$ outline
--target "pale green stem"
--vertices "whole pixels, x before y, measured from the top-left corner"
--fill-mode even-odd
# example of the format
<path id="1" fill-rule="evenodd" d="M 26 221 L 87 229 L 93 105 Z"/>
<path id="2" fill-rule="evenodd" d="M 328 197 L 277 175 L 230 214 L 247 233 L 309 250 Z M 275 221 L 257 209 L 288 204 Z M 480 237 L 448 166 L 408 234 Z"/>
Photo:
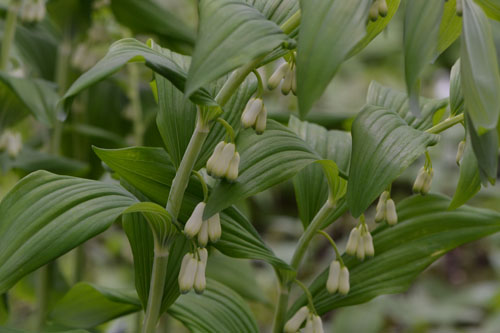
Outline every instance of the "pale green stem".
<path id="1" fill-rule="evenodd" d="M 301 17 L 301 11 L 299 10 L 291 16 L 288 20 L 284 22 L 281 26 L 282 31 L 286 33 L 287 34 L 289 34 L 294 30 L 300 25 Z"/>
<path id="2" fill-rule="evenodd" d="M 36 332 L 41 332 L 43 331 L 46 319 L 48 304 L 48 299 L 50 287 L 50 263 L 41 267 L 37 272 L 36 298 L 37 303 Z"/>
<path id="3" fill-rule="evenodd" d="M 160 316 L 161 306 L 164 290 L 167 270 L 168 258 L 168 252 L 161 249 L 155 249 L 152 274 L 148 299 L 148 303 L 143 325 L 142 333 L 154 333 Z"/>
<path id="4" fill-rule="evenodd" d="M 3 38 L 2 42 L 2 46 L 0 62 L 0 70 L 5 71 L 7 70 L 10 55 L 10 51 L 15 34 L 17 19 L 20 3 L 18 0 L 12 0 L 9 5 L 7 12 L 6 21 L 5 21 Z"/>
<path id="5" fill-rule="evenodd" d="M 449 118 L 441 122 L 427 130 L 425 131 L 428 133 L 434 134 L 438 134 L 455 125 L 462 122 L 464 119 L 464 113 L 457 115 Z"/>
<path id="6" fill-rule="evenodd" d="M 331 236 L 322 230 L 319 230 L 318 233 L 324 236 L 329 242 L 333 248 L 334 250 L 336 255 L 336 259 L 340 262 L 341 266 L 344 267 L 344 263 L 342 259 L 339 251 L 334 240 L 330 237 Z"/>
<path id="7" fill-rule="evenodd" d="M 315 314 L 317 315 L 312 296 L 308 288 L 300 281 L 296 279 L 293 281 L 302 289 L 306 296 L 308 300 L 309 309 Z"/>

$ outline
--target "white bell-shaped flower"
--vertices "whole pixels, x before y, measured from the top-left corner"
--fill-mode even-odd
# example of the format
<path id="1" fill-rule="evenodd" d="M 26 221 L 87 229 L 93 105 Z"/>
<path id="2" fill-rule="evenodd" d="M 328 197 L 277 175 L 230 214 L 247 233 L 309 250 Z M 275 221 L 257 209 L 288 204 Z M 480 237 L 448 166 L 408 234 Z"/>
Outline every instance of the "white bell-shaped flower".
<path id="1" fill-rule="evenodd" d="M 465 146 L 466 144 L 465 140 L 463 140 L 459 143 L 456 156 L 456 161 L 457 165 L 459 165 L 462 158 L 465 150 Z"/>
<path id="2" fill-rule="evenodd" d="M 195 208 L 192 213 L 190 217 L 186 223 L 184 227 L 184 232 L 187 236 L 191 238 L 197 235 L 200 231 L 202 227 L 203 221 L 203 217 L 204 209 L 206 204 L 204 202 L 200 202 Z"/>
<path id="3" fill-rule="evenodd" d="M 206 248 L 199 248 L 198 251 L 199 260 L 197 262 L 197 268 L 195 276 L 195 278 L 193 286 L 195 290 L 195 292 L 200 294 L 201 293 L 205 290 L 206 286 L 206 280 L 205 273 L 208 255 Z"/>
<path id="4" fill-rule="evenodd" d="M 198 261 L 192 253 L 187 253 L 182 260 L 181 267 L 178 279 L 179 287 L 181 293 L 187 293 L 193 288 L 196 276 L 197 269 L 198 265 Z"/>
<path id="5" fill-rule="evenodd" d="M 350 289 L 349 272 L 347 268 L 345 266 L 341 268 L 339 282 L 339 288 L 338 290 L 340 294 L 344 295 L 348 294 L 348 293 Z"/>
<path id="6" fill-rule="evenodd" d="M 211 156 L 208 160 L 206 165 L 207 173 L 211 175 L 213 174 L 213 170 L 218 159 L 220 155 L 226 144 L 223 140 L 216 145 L 216 146 Z"/>
<path id="7" fill-rule="evenodd" d="M 360 232 L 358 228 L 353 228 L 350 233 L 346 248 L 346 253 L 352 256 L 356 254 L 356 250 L 360 241 Z"/>
<path id="8" fill-rule="evenodd" d="M 201 228 L 198 234 L 198 245 L 202 247 L 205 247 L 208 243 L 209 238 L 208 227 L 208 221 L 203 221 L 202 224 Z"/>
<path id="9" fill-rule="evenodd" d="M 285 76 L 282 84 L 281 89 L 282 94 L 287 95 L 288 95 L 292 88 L 293 81 L 294 77 L 294 70 L 290 68 L 287 72 Z"/>
<path id="10" fill-rule="evenodd" d="M 215 162 L 215 165 L 213 169 L 213 173 L 216 177 L 220 178 L 224 177 L 229 167 L 229 165 L 235 154 L 235 145 L 232 143 L 227 143 L 224 147 L 218 158 Z"/>
<path id="11" fill-rule="evenodd" d="M 284 327 L 284 331 L 287 333 L 294 333 L 298 331 L 303 323 L 305 321 L 309 314 L 309 310 L 307 306 L 303 306 L 287 321 Z"/>
<path id="12" fill-rule="evenodd" d="M 240 157 L 239 153 L 235 152 L 229 164 L 229 166 L 225 174 L 225 177 L 228 181 L 233 182 L 238 178 L 239 169 Z"/>
<path id="13" fill-rule="evenodd" d="M 338 291 L 340 280 L 340 276 L 341 266 L 339 261 L 335 260 L 333 261 L 332 261 L 329 267 L 329 272 L 326 284 L 326 288 L 329 293 L 332 294 Z"/>
<path id="14" fill-rule="evenodd" d="M 263 102 L 262 98 L 251 98 L 247 104 L 242 114 L 241 119 L 242 125 L 245 129 L 246 128 L 254 127 L 256 123 L 257 118 L 261 111 L 263 106 Z"/>
<path id="15" fill-rule="evenodd" d="M 261 134 L 265 131 L 267 123 L 267 111 L 265 107 L 266 106 L 263 106 L 256 120 L 255 127 L 256 132 L 257 134 Z"/>
<path id="16" fill-rule="evenodd" d="M 387 222 L 389 225 L 393 225 L 397 224 L 398 220 L 395 204 L 393 200 L 392 199 L 388 199 L 386 205 L 386 218 Z"/>
<path id="17" fill-rule="evenodd" d="M 285 62 L 281 64 L 271 76 L 268 81 L 268 89 L 272 90 L 276 88 L 280 83 L 282 81 L 286 74 L 289 70 L 289 63 Z"/>
<path id="18" fill-rule="evenodd" d="M 218 241 L 220 239 L 221 235 L 221 228 L 220 217 L 218 213 L 208 219 L 207 223 L 208 225 L 208 235 L 211 242 L 214 243 Z"/>
<path id="19" fill-rule="evenodd" d="M 323 325 L 322 322 L 321 317 L 317 315 L 313 315 L 312 319 L 313 325 L 313 332 L 316 333 L 324 333 Z"/>
<path id="20" fill-rule="evenodd" d="M 372 236 L 371 235 L 369 232 L 365 232 L 362 237 L 363 240 L 364 252 L 366 256 L 373 257 L 375 253 Z"/>

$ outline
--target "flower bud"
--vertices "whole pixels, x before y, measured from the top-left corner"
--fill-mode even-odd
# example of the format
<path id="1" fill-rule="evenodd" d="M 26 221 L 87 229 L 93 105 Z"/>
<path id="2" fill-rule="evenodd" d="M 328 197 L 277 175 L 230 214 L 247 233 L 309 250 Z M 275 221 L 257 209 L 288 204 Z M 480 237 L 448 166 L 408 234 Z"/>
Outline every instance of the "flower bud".
<path id="1" fill-rule="evenodd" d="M 363 243 L 365 255 L 368 256 L 373 257 L 375 253 L 374 249 L 373 240 L 371 234 L 368 232 L 366 232 L 363 236 Z"/>
<path id="2" fill-rule="evenodd" d="M 309 308 L 308 310 L 307 306 L 303 306 L 288 320 L 284 327 L 284 331 L 287 333 L 296 333 L 299 329 L 304 321 L 307 317 L 309 313 Z"/>
<path id="3" fill-rule="evenodd" d="M 378 14 L 382 17 L 386 17 L 388 13 L 388 8 L 386 0 L 377 0 L 378 4 Z"/>
<path id="4" fill-rule="evenodd" d="M 216 214 L 209 218 L 207 222 L 208 226 L 208 234 L 210 241 L 214 243 L 218 241 L 220 239 L 221 235 L 221 226 L 219 213 L 216 213 Z"/>
<path id="5" fill-rule="evenodd" d="M 222 151 L 226 144 L 224 141 L 222 141 L 218 143 L 214 150 L 214 151 L 211 156 L 208 160 L 206 165 L 207 173 L 211 175 L 215 166 L 216 162 L 219 158 Z"/>
<path id="6" fill-rule="evenodd" d="M 292 85 L 291 88 L 293 94 L 296 95 L 297 95 L 297 75 L 296 68 L 294 68 L 293 71 Z"/>
<path id="7" fill-rule="evenodd" d="M 288 95 L 292 87 L 294 72 L 291 68 L 286 74 L 281 87 L 281 91 L 284 95 Z"/>
<path id="8" fill-rule="evenodd" d="M 178 280 L 179 286 L 181 293 L 186 293 L 190 291 L 193 287 L 196 275 L 197 268 L 198 262 L 190 252 L 184 256 L 181 266 L 181 268 Z"/>
<path id="9" fill-rule="evenodd" d="M 347 268 L 345 266 L 341 268 L 339 280 L 339 288 L 338 290 L 340 294 L 345 295 L 349 292 L 350 288 L 349 276 L 349 272 Z"/>
<path id="10" fill-rule="evenodd" d="M 226 172 L 225 177 L 228 181 L 233 182 L 238 178 L 240 156 L 238 152 L 235 152 L 234 155 L 229 164 L 229 166 Z"/>
<path id="11" fill-rule="evenodd" d="M 235 154 L 235 145 L 232 143 L 227 143 L 224 147 L 218 158 L 215 162 L 213 170 L 213 174 L 217 177 L 224 177 L 229 167 L 229 165 L 231 161 Z"/>
<path id="12" fill-rule="evenodd" d="M 335 293 L 338 290 L 340 277 L 340 271 L 341 269 L 339 261 L 335 260 L 330 264 L 328 278 L 327 277 L 326 287 L 327 291 L 331 294 Z"/>
<path id="13" fill-rule="evenodd" d="M 421 193 L 426 179 L 427 177 L 427 172 L 425 169 L 425 167 L 422 167 L 419 171 L 418 175 L 417 176 L 412 189 L 414 193 Z"/>
<path id="14" fill-rule="evenodd" d="M 375 21 L 378 19 L 379 13 L 379 9 L 378 0 L 374 1 L 369 10 L 369 18 L 371 21 Z"/>
<path id="15" fill-rule="evenodd" d="M 316 333 L 324 333 L 324 331 L 321 318 L 320 316 L 314 315 L 313 318 L 312 323 L 313 321 L 313 332 Z"/>
<path id="16" fill-rule="evenodd" d="M 208 230 L 208 221 L 204 221 L 203 220 L 202 225 L 198 234 L 198 245 L 202 247 L 204 247 L 207 245 L 209 237 Z"/>
<path id="17" fill-rule="evenodd" d="M 357 249 L 360 238 L 360 232 L 358 228 L 353 228 L 350 233 L 345 252 L 350 255 L 352 256 L 356 254 L 356 249 Z"/>
<path id="18" fill-rule="evenodd" d="M 268 81 L 267 85 L 269 90 L 273 90 L 274 89 L 279 85 L 281 81 L 285 76 L 287 72 L 289 69 L 289 65 L 286 61 L 285 63 L 281 64 L 278 68 L 271 76 Z"/>
<path id="19" fill-rule="evenodd" d="M 385 218 L 385 207 L 387 199 L 389 196 L 389 192 L 387 191 L 383 191 L 379 198 L 379 199 L 376 209 L 375 222 L 378 222 L 376 223 L 383 221 Z"/>
<path id="20" fill-rule="evenodd" d="M 465 148 L 465 142 L 464 140 L 459 143 L 456 156 L 456 161 L 457 165 L 459 165 L 461 160 L 462 159 Z"/>
<path id="21" fill-rule="evenodd" d="M 304 328 L 304 333 L 315 333 L 314 331 L 313 320 L 312 316 L 308 316 L 306 324 Z"/>
<path id="22" fill-rule="evenodd" d="M 251 99 L 247 105 L 241 117 L 242 126 L 245 128 L 253 127 L 255 125 L 256 121 L 257 118 L 262 109 L 263 105 L 263 101 L 260 97 L 255 99 Z"/>
<path id="23" fill-rule="evenodd" d="M 20 152 L 22 148 L 22 138 L 20 132 L 13 132 L 7 129 L 0 137 L 0 151 L 6 150 L 9 157 L 12 158 L 16 158 Z"/>
<path id="24" fill-rule="evenodd" d="M 46 14 L 46 10 L 44 2 L 45 1 L 39 0 L 37 2 L 37 11 L 35 20 L 39 22 L 43 20 Z"/>
<path id="25" fill-rule="evenodd" d="M 204 209 L 206 204 L 204 202 L 200 202 L 195 208 L 192 213 L 190 217 L 186 223 L 184 229 L 184 233 L 190 238 L 195 236 L 199 233 L 201 228 L 202 228 L 203 220 L 202 220 Z"/>
<path id="26" fill-rule="evenodd" d="M 430 190 L 434 173 L 433 169 L 432 168 L 426 172 L 426 176 L 421 192 L 423 194 L 427 194 Z"/>
<path id="27" fill-rule="evenodd" d="M 397 214 L 394 201 L 391 199 L 389 199 L 386 204 L 386 216 L 387 222 L 389 225 L 393 225 L 397 224 L 398 220 L 397 218 Z"/>
<path id="28" fill-rule="evenodd" d="M 199 261 L 197 261 L 197 268 L 195 276 L 194 284 L 194 288 L 196 293 L 200 294 L 205 290 L 206 286 L 206 279 L 205 274 L 206 264 L 206 260 L 201 259 L 201 255 Z"/>
<path id="29" fill-rule="evenodd" d="M 360 260 L 364 260 L 365 256 L 365 252 L 364 241 L 363 236 L 360 235 L 356 249 L 356 257 Z"/>
<path id="30" fill-rule="evenodd" d="M 265 107 L 266 106 L 263 106 L 261 111 L 258 116 L 256 121 L 255 128 L 257 134 L 262 134 L 265 130 L 267 123 L 267 111 Z"/>

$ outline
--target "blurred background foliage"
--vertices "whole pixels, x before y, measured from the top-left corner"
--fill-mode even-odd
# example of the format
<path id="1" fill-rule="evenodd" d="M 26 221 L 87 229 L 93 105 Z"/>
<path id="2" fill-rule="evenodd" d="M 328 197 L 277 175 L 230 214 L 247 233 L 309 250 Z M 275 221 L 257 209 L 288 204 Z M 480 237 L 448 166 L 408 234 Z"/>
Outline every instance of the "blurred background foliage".
<path id="1" fill-rule="evenodd" d="M 22 151 L 14 159 L 5 152 L 0 153 L 0 198 L 24 175 L 39 168 L 59 173 L 114 181 L 91 149 L 92 144 L 106 149 L 132 145 L 163 146 L 155 122 L 157 106 L 148 83 L 152 78 L 152 72 L 142 65 L 130 64 L 111 78 L 95 85 L 79 96 L 68 113 L 59 109 L 54 123 L 47 124 L 30 115 L 9 122 L 7 112 L 22 113 L 25 106 L 17 100 L 6 83 L 0 79 L 0 104 L 14 103 L 0 110 L 0 132 L 8 128 L 22 134 Z M 104 56 L 112 42 L 124 37 L 133 36 L 144 41 L 153 37 L 159 44 L 187 54 L 191 52 L 197 21 L 196 0 L 146 1 L 122 0 L 50 0 L 46 2 L 47 15 L 39 21 L 20 16 L 15 35 L 11 62 L 5 71 L 10 77 L 44 80 L 60 96 L 75 79 Z M 441 258 L 422 274 L 406 293 L 379 297 L 366 304 L 335 310 L 324 318 L 327 332 L 367 333 L 378 332 L 500 332 L 500 234 L 459 248 Z M 385 31 L 364 50 L 344 64 L 320 101 L 306 119 L 332 129 L 349 130 L 353 118 L 364 104 L 368 86 L 372 80 L 405 92 L 403 53 L 403 9 L 401 9 Z M 124 233 L 119 225 L 113 225 L 108 231 L 61 258 L 50 268 L 53 288 L 50 303 L 54 305 L 75 281 L 84 281 L 115 288 L 133 288 L 132 254 Z M 290 181 L 238 204 L 279 257 L 289 260 L 302 229 L 295 202 L 293 186 Z M 210 258 L 207 275 L 222 281 L 248 300 L 264 332 L 271 326 L 276 283 L 272 269 L 264 263 L 225 258 L 221 255 Z M 0 300 L 0 324 L 6 327 L 30 330 L 34 325 L 32 313 L 36 310 L 35 277 L 32 273 L 15 286 L 6 299 Z M 461 126 L 445 133 L 439 145 L 430 149 L 435 171 L 433 191 L 454 195 L 459 170 L 455 162 L 456 149 L 464 134 Z M 425 70 L 422 95 L 441 99 L 449 95 L 450 68 L 458 57 L 458 41 Z M 305 282 L 312 280 L 319 267 L 326 267 L 333 258 L 333 252 L 323 238 L 317 237 L 310 248 L 300 278 Z M 286 124 L 290 115 L 298 113 L 295 96 L 283 96 L 276 91 L 266 92 L 264 98 L 270 117 Z M 393 186 L 393 196 L 397 201 L 411 194 L 411 186 L 418 169 L 422 164 L 421 160 L 407 170 Z M 470 204 L 500 211 L 500 192 L 498 186 L 481 189 Z M 132 332 L 141 319 L 140 315 L 132 314 L 96 328 L 94 332 Z M 348 231 L 356 224 L 352 217 L 345 216 L 328 230 L 344 248 Z M 170 316 L 161 321 L 162 330 L 182 333 L 184 328 Z M 177 25 L 189 26 L 184 40 L 171 40 L 168 33 Z M 497 51 L 500 58 L 500 23 L 490 20 L 495 31 Z M 278 64 L 273 62 L 260 70 L 268 78 Z M 0 13 L 5 17 L 9 1 L 1 0 Z M 158 12 L 141 11 L 152 1 Z M 61 326 L 53 321 L 49 330 L 57 330 Z M 82 265 L 79 270 L 74 268 L 75 257 Z M 374 213 L 373 207 L 368 213 L 369 221 Z M 166 14 L 173 24 L 166 24 Z M 146 20 L 140 13 L 150 15 Z M 6 303 L 10 314 L 7 319 Z"/>

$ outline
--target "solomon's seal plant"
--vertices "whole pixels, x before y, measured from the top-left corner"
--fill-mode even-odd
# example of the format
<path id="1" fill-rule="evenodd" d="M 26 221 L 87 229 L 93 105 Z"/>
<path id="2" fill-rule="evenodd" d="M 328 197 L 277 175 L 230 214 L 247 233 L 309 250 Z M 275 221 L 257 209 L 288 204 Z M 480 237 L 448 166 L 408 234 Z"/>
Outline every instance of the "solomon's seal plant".
<path id="1" fill-rule="evenodd" d="M 421 272 L 444 254 L 461 245 L 500 231 L 500 213 L 463 205 L 483 187 L 497 179 L 500 74 L 489 17 L 498 20 L 498 6 L 482 0 L 412 0 L 401 6 L 401 0 L 199 0 L 197 6 L 199 19 L 196 32 L 170 12 L 150 0 L 112 1 L 111 9 L 121 22 L 133 30 L 110 45 L 106 55 L 94 65 L 86 62 L 84 45 L 72 55 L 79 68 L 89 68 L 66 89 L 63 79 L 60 103 L 26 103 L 28 112 L 53 125 L 54 153 L 60 150 L 63 122 L 92 86 L 108 81 L 112 75 L 127 67 L 127 93 L 135 146 L 117 149 L 91 148 L 113 177 L 103 182 L 39 170 L 26 175 L 7 193 L 0 203 L 0 294 L 6 294 L 29 273 L 43 267 L 119 222 L 132 248 L 136 290 L 127 293 L 82 282 L 76 284 L 48 310 L 46 301 L 38 324 L 40 331 L 56 322 L 64 328 L 92 329 L 115 318 L 134 312 L 145 314 L 140 327 L 128 331 L 155 332 L 162 315 L 173 316 L 193 332 L 257 332 L 259 327 L 248 305 L 230 282 L 232 274 L 246 282 L 236 271 L 209 272 L 217 257 L 261 260 L 274 268 L 277 289 L 271 332 L 323 332 L 325 314 L 340 307 L 363 303 L 381 294 L 403 292 Z M 356 55 L 389 25 L 397 10 L 404 11 L 404 92 L 371 82 L 364 105 L 348 125 L 334 131 L 304 120 L 315 107 L 343 62 Z M 279 257 L 266 245 L 240 205 L 245 199 L 292 179 L 303 230 L 288 260 Z M 466 139 L 459 144 L 456 160 L 461 172 L 453 199 L 430 191 L 434 172 L 428 151 L 438 144 L 443 133 L 456 126 L 464 129 Z M 452 70 L 450 98 L 432 99 L 420 97 L 424 69 L 460 38 L 460 58 Z M 2 46 L 1 69 L 14 71 L 16 64 L 9 55 L 18 16 L 27 21 L 41 21 L 46 13 L 44 0 L 12 1 L 7 13 Z M 326 240 L 333 248 L 334 259 L 316 270 L 314 278 L 306 285 L 301 265 L 311 244 Z M 298 102 L 297 114 L 289 117 L 288 125 L 277 122 L 265 107 L 270 91 L 281 85 L 281 93 Z M 148 74 L 157 130 L 143 126 L 138 65 Z M 327 228 L 347 213 L 360 222 L 350 232 L 345 248 L 338 247 Z M 45 91 L 52 102 L 57 94 L 38 81 L 22 82 L 1 72 L 0 78 L 22 100 L 22 91 Z M 23 147 L 18 133 L 6 129 L 0 137 L 0 150 L 14 160 Z M 415 177 L 413 195 L 399 196 L 392 185 L 405 171 Z M 148 131 L 157 131 L 164 147 L 147 147 Z M 134 32 L 161 36 L 145 42 L 132 38 Z M 134 12 L 151 14 L 151 21 L 135 21 Z M 415 176 L 410 166 L 424 159 L 424 165 Z M 90 299 L 102 301 L 103 309 L 86 306 Z M 55 112 L 47 114 L 39 106 L 51 104 Z M 79 128 L 98 136 L 103 132 Z M 64 40 L 70 44 L 71 28 Z"/>

